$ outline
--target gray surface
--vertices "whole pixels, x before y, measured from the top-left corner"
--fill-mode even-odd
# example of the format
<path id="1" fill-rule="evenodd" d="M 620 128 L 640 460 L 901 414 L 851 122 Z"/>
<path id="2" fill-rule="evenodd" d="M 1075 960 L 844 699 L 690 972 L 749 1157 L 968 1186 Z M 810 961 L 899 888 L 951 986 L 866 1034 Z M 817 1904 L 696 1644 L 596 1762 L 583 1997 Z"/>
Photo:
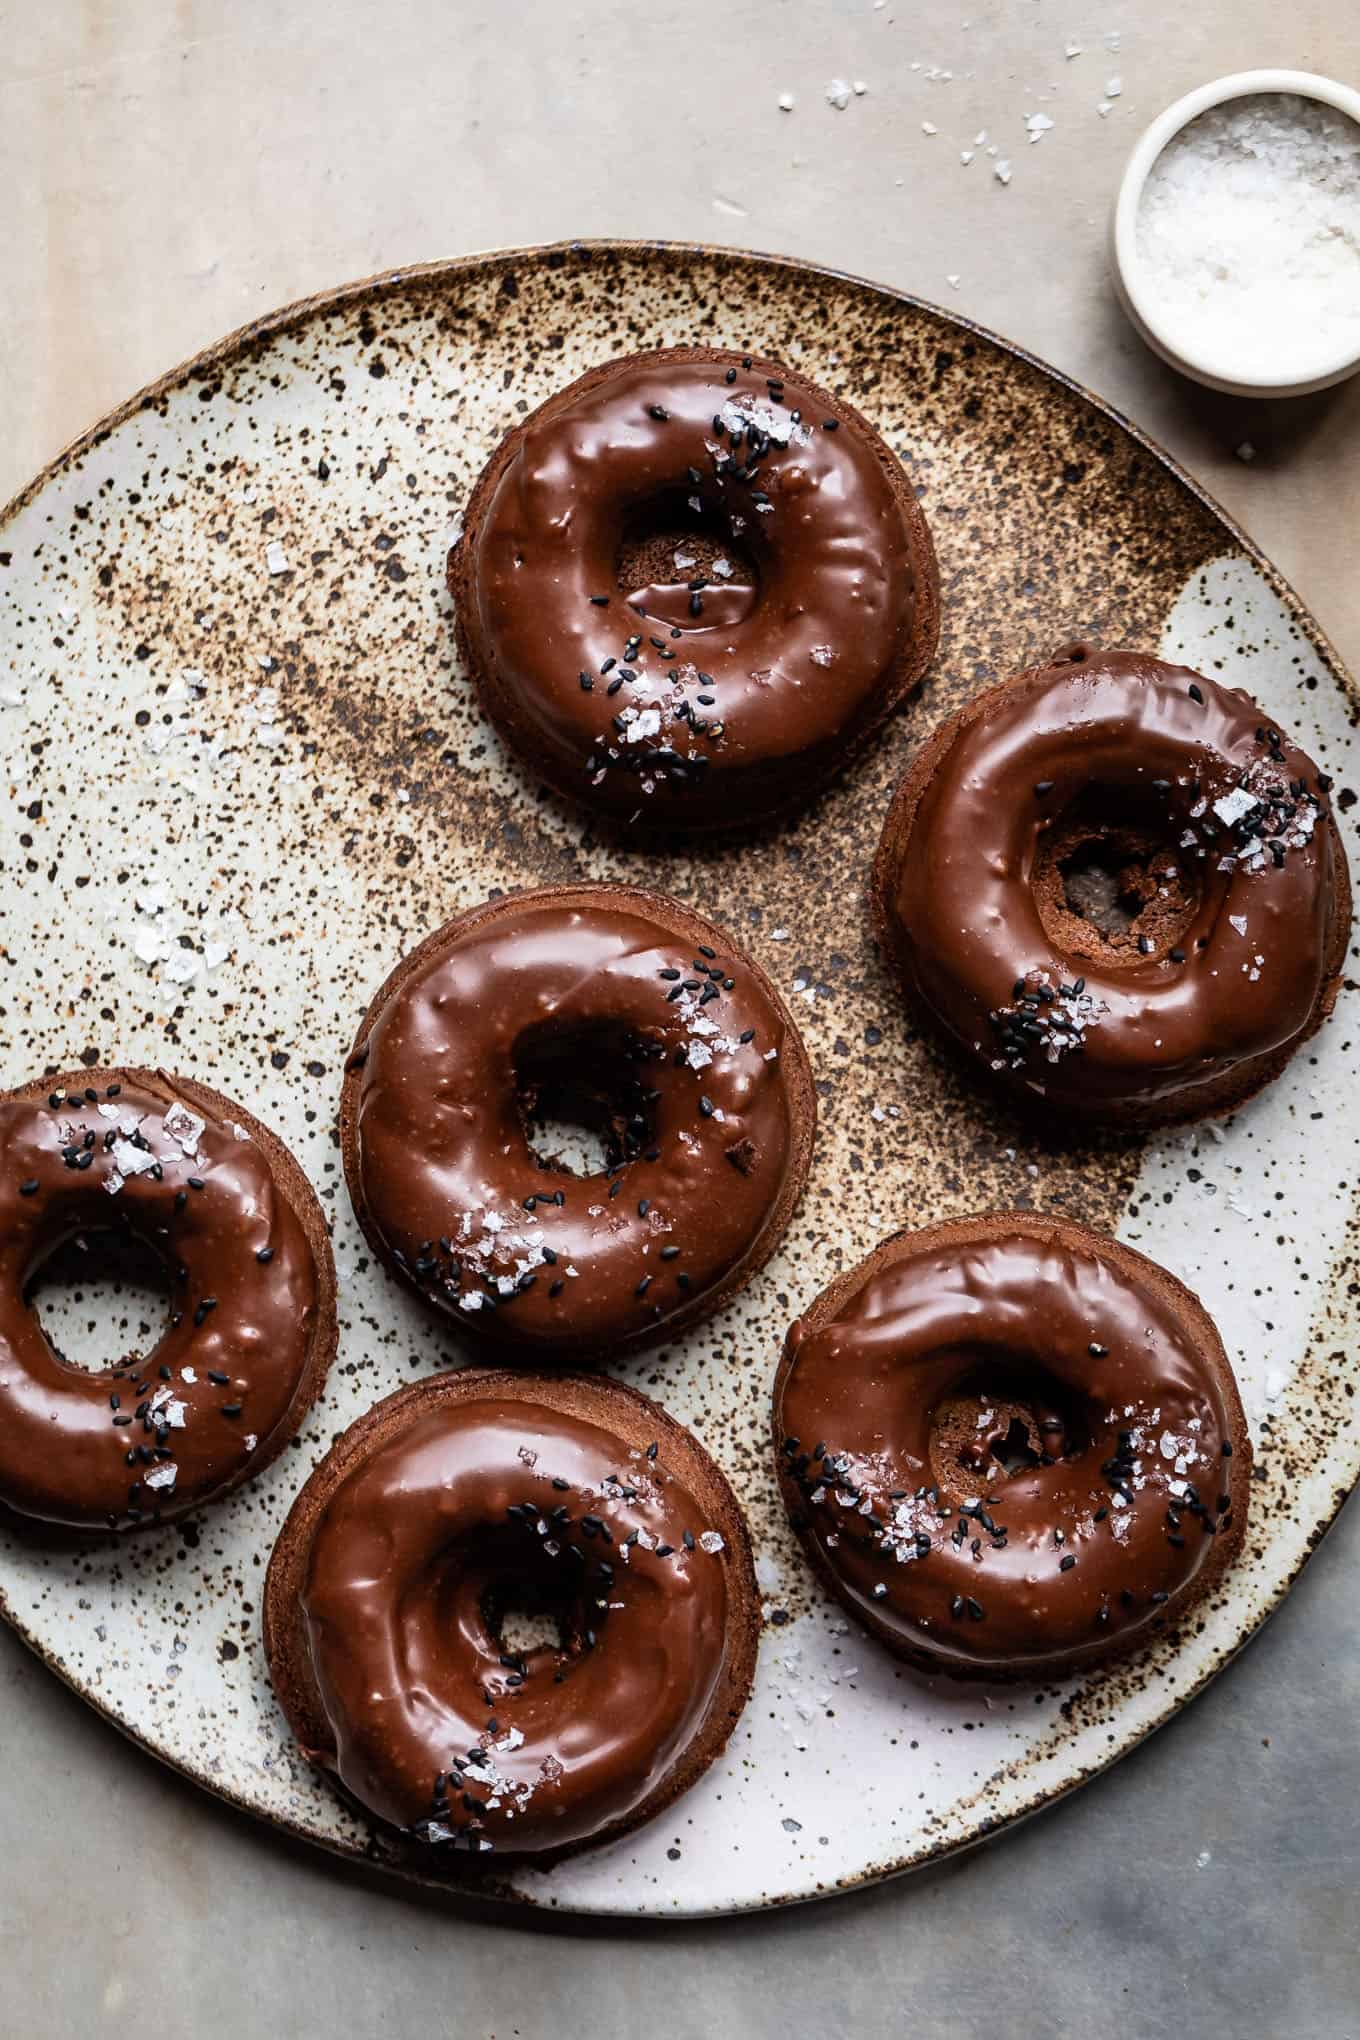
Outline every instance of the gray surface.
<path id="1" fill-rule="evenodd" d="M 1360 587 L 1352 563 L 1360 512 L 1360 389 L 1270 413 L 1201 397 L 1151 363 L 1108 302 L 1100 244 L 1120 161 L 1141 124 L 1192 83 L 1252 63 L 1360 72 L 1360 23 L 1352 0 L 1189 0 L 1182 5 L 993 0 L 873 9 L 871 0 L 689 0 L 685 5 L 472 5 L 460 0 L 124 1 L 119 5 L 0 5 L 0 159 L 6 311 L 0 330 L 0 497 L 101 409 L 191 349 L 274 302 L 377 267 L 500 242 L 627 231 L 745 242 L 825 259 L 956 304 L 1088 381 L 1165 439 L 1273 552 L 1353 664 L 1360 663 Z M 952 2034 L 1360 2034 L 1357 1886 L 1360 1517 L 1343 1518 L 1270 1630 L 1190 1712 L 1093 1789 L 965 1861 L 879 1891 L 765 1920 L 628 1933 L 470 1923 L 373 1887 L 228 1815 L 124 1745 L 2 1633 L 6 1736 L 0 1799 L 0 2029 L 36 2036 L 369 2032 L 539 2035 L 943 2031 Z M 1015 164 L 1007 190 L 957 156 L 985 125 Z M 871 87 L 842 114 L 821 97 L 835 74 Z M 1020 121 L 1041 106 L 1058 124 L 1034 149 Z M 1093 106 L 1115 71 L 1124 89 L 1105 123 Z M 912 62 L 956 72 L 933 83 Z"/>

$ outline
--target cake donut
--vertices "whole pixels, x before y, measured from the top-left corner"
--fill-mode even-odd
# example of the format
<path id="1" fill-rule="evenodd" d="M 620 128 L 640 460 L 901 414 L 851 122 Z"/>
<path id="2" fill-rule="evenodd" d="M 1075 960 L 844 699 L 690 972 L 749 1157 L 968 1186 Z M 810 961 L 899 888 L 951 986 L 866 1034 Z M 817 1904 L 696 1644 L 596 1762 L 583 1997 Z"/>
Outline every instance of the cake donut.
<path id="1" fill-rule="evenodd" d="M 823 1293 L 790 1329 L 774 1390 L 775 1457 L 785 1504 L 811 1562 L 830 1590 L 895 1653 L 927 1669 L 994 1678 L 1052 1677 L 1132 1649 L 1185 1618 L 1213 1589 L 1242 1546 L 1252 1458 L 1237 1386 L 1216 1329 L 1198 1301 L 1171 1275 L 1131 1249 L 1068 1221 L 1010 1212 L 952 1221 L 892 1237 Z"/>
<path id="2" fill-rule="evenodd" d="M 325 1218 L 300 1168 L 283 1144 L 238 1104 L 187 1078 L 134 1068 L 89 1070 L 34 1082 L 0 1097 L 0 1506 L 15 1516 L 84 1531 L 133 1529 L 173 1520 L 226 1493 L 265 1467 L 292 1438 L 323 1383 L 336 1343 L 335 1278 Z M 164 1266 L 171 1286 L 168 1324 L 155 1348 L 98 1373 L 68 1364 L 53 1347 L 25 1296 L 29 1284 L 64 1242 L 112 1232 L 136 1239 Z"/>
<path id="3" fill-rule="evenodd" d="M 720 349 L 679 347 L 603 363 L 554 395 L 507 435 L 479 478 L 447 565 L 461 653 L 484 706 L 506 743 L 555 789 L 621 819 L 696 828 L 733 827 L 784 809 L 831 776 L 922 678 L 940 629 L 938 578 L 931 538 L 911 484 L 888 445 L 850 405 L 769 360 Z"/>
<path id="4" fill-rule="evenodd" d="M 873 872 L 872 895 L 880 937 L 905 992 L 966 1058 L 1015 1094 L 1078 1119 L 1140 1126 L 1230 1110 L 1276 1076 L 1333 1007 L 1351 926 L 1349 875 L 1323 772 L 1245 693 L 1147 655 L 1077 643 L 973 701 L 929 739 L 891 804 Z"/>
<path id="5" fill-rule="evenodd" d="M 496 898 L 447 923 L 399 964 L 370 1005 L 347 1063 L 341 1106 L 341 1152 L 354 1209 L 375 1252 L 396 1275 L 475 1338 L 525 1354 L 605 1358 L 621 1349 L 672 1335 L 723 1305 L 776 1248 L 806 1179 L 815 1123 L 815 1088 L 795 1025 L 766 976 L 719 931 L 677 902 L 634 888 L 579 884 Z M 602 1166 L 586 1176 L 569 1174 L 537 1127 L 544 1119 L 587 1127 L 603 1142 Z"/>
<path id="6" fill-rule="evenodd" d="M 404 1389 L 373 1408 L 339 1439 L 301 1491 L 276 1544 L 265 1586 L 264 1641 L 275 1690 L 302 1751 L 368 1813 L 430 1859 L 556 1855 L 611 1838 L 651 1818 L 702 1774 L 724 1747 L 750 1692 L 761 1620 L 747 1531 L 729 1484 L 693 1437 L 643 1395 L 602 1379 L 481 1372 L 447 1373 Z M 539 1616 L 540 1641 L 511 1634 L 513 1616 Z"/>

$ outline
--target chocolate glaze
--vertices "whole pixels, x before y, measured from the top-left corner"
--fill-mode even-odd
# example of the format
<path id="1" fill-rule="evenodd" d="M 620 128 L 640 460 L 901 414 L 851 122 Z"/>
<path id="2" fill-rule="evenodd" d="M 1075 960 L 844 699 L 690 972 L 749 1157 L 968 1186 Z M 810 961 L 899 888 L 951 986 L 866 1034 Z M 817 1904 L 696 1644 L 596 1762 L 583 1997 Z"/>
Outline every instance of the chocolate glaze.
<path id="1" fill-rule="evenodd" d="M 199 1092 L 192 1098 L 164 1073 L 144 1083 L 111 1083 L 100 1081 L 34 1098 L 16 1094 L 0 1101 L 0 1503 L 23 1516 L 82 1529 L 124 1529 L 181 1516 L 239 1480 L 289 1424 L 304 1391 L 318 1304 L 317 1272 L 309 1242 L 265 1155 L 246 1131 L 206 1116 Z M 25 1287 L 59 1246 L 78 1235 L 123 1230 L 149 1247 L 170 1273 L 172 1301 L 168 1330 L 150 1353 L 97 1373 L 69 1365 L 55 1351 L 25 1298 Z"/>
<path id="2" fill-rule="evenodd" d="M 767 981 L 716 932 L 697 923 L 698 943 L 650 916 L 646 894 L 591 888 L 501 899 L 440 931 L 380 995 L 360 1036 L 347 1171 L 369 1236 L 401 1274 L 473 1336 L 560 1351 L 659 1335 L 675 1319 L 720 1296 L 781 1225 L 808 1147 L 794 1129 L 788 1085 L 806 1064 L 797 1035 Z M 530 1144 L 526 1113 L 554 1091 L 605 1133 L 611 1171 L 579 1178 L 540 1159 Z"/>
<path id="3" fill-rule="evenodd" d="M 799 1320 L 790 1331 L 774 1410 L 782 1484 L 817 1558 L 847 1603 L 900 1648 L 962 1670 L 1037 1674 L 1107 1654 L 1174 1614 L 1222 1541 L 1237 1543 L 1246 1504 L 1249 1455 L 1232 1447 L 1242 1421 L 1225 1362 L 1220 1379 L 1167 1297 L 1100 1254 L 1098 1236 L 1010 1231 L 1004 1218 L 960 1222 L 976 1237 L 935 1242 L 936 1227 L 856 1287 L 816 1331 Z M 1028 1464 L 1004 1470 L 1002 1408 L 1027 1408 Z M 968 1397 L 973 1432 L 960 1447 L 957 1420 L 942 1428 L 942 1405 Z"/>
<path id="4" fill-rule="evenodd" d="M 428 1843 L 462 1849 L 537 1852 L 585 1840 L 638 1809 L 701 1735 L 723 1665 L 729 1608 L 724 1543 L 659 1450 L 630 1447 L 612 1432 L 551 1407 L 488 1395 L 425 1414 L 359 1459 L 315 1521 L 301 1607 L 311 1665 L 332 1740 L 307 1755 L 331 1770 L 367 1811 Z M 497 1606 L 522 1607 L 527 1587 L 555 1612 L 563 1640 L 516 1652 L 488 1624 Z"/>
<path id="5" fill-rule="evenodd" d="M 471 557 L 453 568 L 476 612 L 464 621 L 498 718 L 560 787 L 599 806 L 658 820 L 726 824 L 750 818 L 753 803 L 826 775 L 926 663 L 937 631 L 934 561 L 921 512 L 890 452 L 852 411 L 771 364 L 732 354 L 695 358 L 663 352 L 592 372 L 525 422 L 485 501 L 475 501 L 464 543 Z M 715 530 L 734 546 L 734 582 L 755 576 L 755 589 L 698 581 L 684 587 L 620 590 L 617 564 L 628 536 L 652 519 Z"/>
<path id="6" fill-rule="evenodd" d="M 1340 851 L 1319 769 L 1245 694 L 1149 656 L 1077 645 L 985 698 L 979 713 L 963 719 L 935 758 L 903 838 L 894 812 L 880 853 L 881 901 L 888 942 L 909 987 L 961 1046 L 1001 1078 L 1049 1100 L 1088 1108 L 1157 1108 L 1289 1045 L 1314 1025 L 1327 980 Z M 1188 917 L 1144 954 L 1071 953 L 1046 932 L 1033 882 L 1045 838 L 1081 800 L 1132 811 L 1167 849 L 1166 869 L 1190 892 Z"/>

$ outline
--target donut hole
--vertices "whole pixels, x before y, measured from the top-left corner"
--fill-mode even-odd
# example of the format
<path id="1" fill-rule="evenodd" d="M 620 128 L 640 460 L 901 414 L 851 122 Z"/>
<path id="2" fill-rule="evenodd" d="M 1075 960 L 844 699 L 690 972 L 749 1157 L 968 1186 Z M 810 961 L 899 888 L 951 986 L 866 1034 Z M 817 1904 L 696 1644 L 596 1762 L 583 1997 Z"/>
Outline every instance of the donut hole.
<path id="1" fill-rule="evenodd" d="M 1165 814 L 1144 813 L 1130 806 L 1122 789 L 1093 789 L 1044 832 L 1037 847 L 1030 885 L 1045 934 L 1058 952 L 1079 962 L 1102 964 L 1136 963 L 1178 947 L 1197 915 L 1201 897 L 1200 865 L 1177 845 L 1175 823 Z"/>
<path id="2" fill-rule="evenodd" d="M 626 520 L 614 570 L 618 589 L 637 616 L 664 627 L 668 645 L 671 630 L 691 634 L 735 624 L 755 608 L 760 598 L 761 575 L 753 551 L 698 491 L 668 490 L 635 507 Z"/>
<path id="3" fill-rule="evenodd" d="M 1081 1453 L 1090 1445 L 1089 1431 L 1079 1401 L 1036 1362 L 1008 1358 L 980 1358 L 975 1368 L 936 1407 L 932 1415 L 930 1450 L 932 1478 L 944 1495 L 997 1493 L 1010 1479 L 1032 1475 Z"/>
<path id="4" fill-rule="evenodd" d="M 502 1540 L 493 1537 L 480 1561 L 482 1575 L 477 1607 L 490 1644 L 511 1670 L 518 1668 L 526 1675 L 538 1670 L 560 1668 L 561 1659 L 580 1656 L 593 1646 L 594 1636 L 578 1568 L 544 1556 L 536 1541 L 532 1548 L 515 1536 Z"/>
<path id="5" fill-rule="evenodd" d="M 165 1334 L 170 1308 L 171 1285 L 168 1267 L 150 1245 L 124 1228 L 86 1229 L 61 1243 L 31 1274 L 24 1290 L 24 1301 L 37 1317 L 46 1338 L 66 1367 L 96 1374 L 107 1373 L 146 1356 Z"/>
<path id="6" fill-rule="evenodd" d="M 548 1020 L 526 1031 L 517 1040 L 513 1054 L 518 1110 L 531 1160 L 546 1172 L 580 1178 L 598 1177 L 622 1166 L 652 1146 L 655 1129 L 655 1102 L 647 1066 L 653 1059 L 651 1047 L 632 1030 L 619 1023 L 603 1020 L 566 1026 Z"/>
<path id="7" fill-rule="evenodd" d="M 481 1614 L 490 1638 L 504 1656 L 526 1659 L 539 1652 L 562 1654 L 572 1651 L 577 1627 L 572 1610 L 563 1603 L 559 1592 L 551 1583 L 511 1577 L 497 1580 L 486 1587 L 481 1598 Z"/>

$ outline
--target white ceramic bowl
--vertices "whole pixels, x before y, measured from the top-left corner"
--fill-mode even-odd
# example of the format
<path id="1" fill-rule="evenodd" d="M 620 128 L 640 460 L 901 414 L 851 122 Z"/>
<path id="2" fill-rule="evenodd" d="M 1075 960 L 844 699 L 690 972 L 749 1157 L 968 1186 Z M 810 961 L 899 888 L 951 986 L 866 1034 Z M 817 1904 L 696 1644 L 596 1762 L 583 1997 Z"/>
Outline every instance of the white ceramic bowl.
<path id="1" fill-rule="evenodd" d="M 1150 124 L 1134 147 L 1123 174 L 1112 217 L 1111 248 L 1115 284 L 1126 312 L 1146 343 L 1171 366 L 1208 387 L 1238 395 L 1254 397 L 1301 395 L 1335 385 L 1360 369 L 1360 351 L 1349 342 L 1343 354 L 1308 377 L 1295 381 L 1267 379 L 1248 381 L 1225 373 L 1209 351 L 1199 354 L 1188 351 L 1186 336 L 1165 319 L 1154 290 L 1150 289 L 1137 251 L 1137 218 L 1143 190 L 1152 167 L 1173 137 L 1207 109 L 1242 97 L 1284 92 L 1328 104 L 1360 123 L 1360 92 L 1320 75 L 1297 71 L 1263 69 L 1230 75 L 1196 89 L 1172 105 Z"/>

